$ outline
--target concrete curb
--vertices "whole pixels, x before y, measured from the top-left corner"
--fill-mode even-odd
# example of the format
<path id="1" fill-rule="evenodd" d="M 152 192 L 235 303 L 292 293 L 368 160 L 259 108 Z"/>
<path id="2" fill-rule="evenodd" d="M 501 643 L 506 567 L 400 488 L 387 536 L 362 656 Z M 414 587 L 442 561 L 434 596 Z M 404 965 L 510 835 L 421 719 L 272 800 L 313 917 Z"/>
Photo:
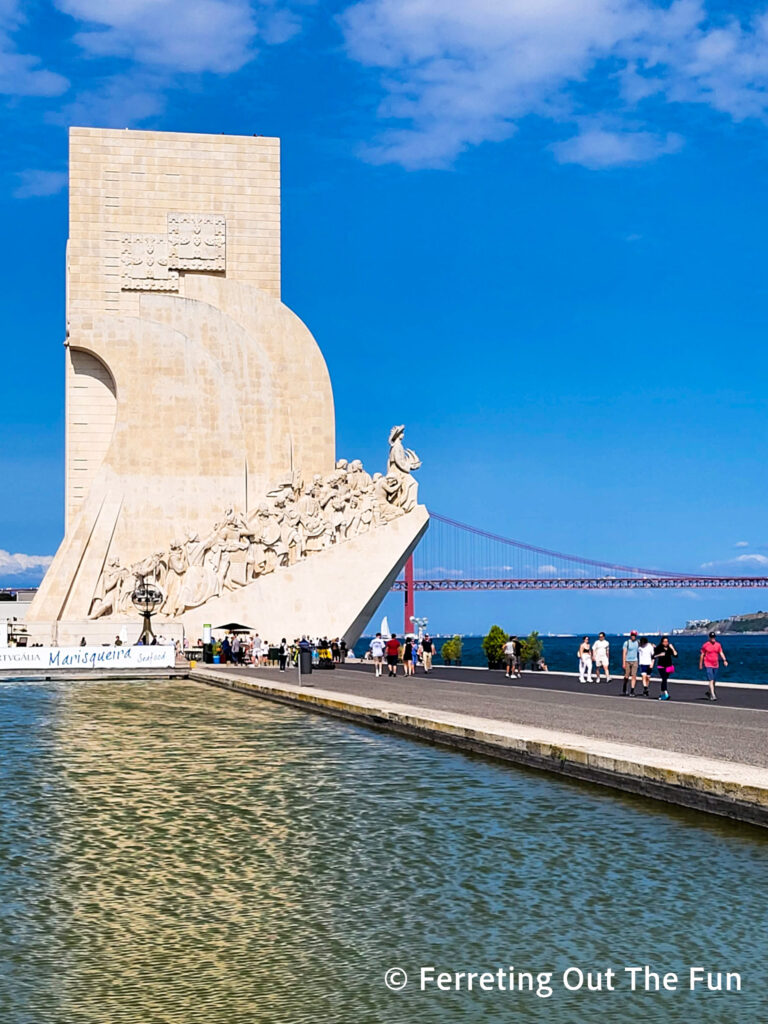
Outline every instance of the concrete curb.
<path id="1" fill-rule="evenodd" d="M 686 807 L 768 828 L 768 770 L 758 767 L 608 741 L 512 723 L 357 696 L 316 688 L 248 679 L 221 670 L 196 669 L 190 672 L 190 680 L 408 735 Z"/>

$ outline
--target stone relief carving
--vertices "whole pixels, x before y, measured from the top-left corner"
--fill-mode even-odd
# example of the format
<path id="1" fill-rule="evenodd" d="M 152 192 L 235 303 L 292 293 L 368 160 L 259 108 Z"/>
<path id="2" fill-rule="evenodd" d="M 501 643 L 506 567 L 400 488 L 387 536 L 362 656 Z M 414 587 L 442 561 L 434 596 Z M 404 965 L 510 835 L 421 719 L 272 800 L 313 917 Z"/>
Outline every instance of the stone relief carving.
<path id="1" fill-rule="evenodd" d="M 167 213 L 168 234 L 127 234 L 122 239 L 122 290 L 134 290 L 178 291 L 179 270 L 222 271 L 226 270 L 226 221 L 223 215 L 194 213 Z"/>
<path id="2" fill-rule="evenodd" d="M 226 259 L 226 224 L 224 216 L 208 214 L 182 213 L 168 213 L 168 226 L 169 253 L 171 266 L 180 270 L 217 271 L 225 271 Z"/>
<path id="3" fill-rule="evenodd" d="M 178 272 L 170 267 L 168 252 L 169 248 L 167 235 L 157 234 L 130 234 L 123 237 L 122 248 L 122 288 L 128 290 L 147 290 L 178 291 Z"/>
<path id="4" fill-rule="evenodd" d="M 412 473 L 422 465 L 417 455 L 403 445 L 404 426 L 395 426 L 390 433 L 387 473 L 367 474 L 360 460 L 340 460 L 327 476 L 317 474 L 307 483 L 299 471 L 276 485 L 257 506 L 245 514 L 230 506 L 204 537 L 188 532 L 184 540 L 178 537 L 170 542 L 168 552 L 155 552 L 127 568 L 114 555 L 107 560 L 95 591 L 88 617 L 92 618 L 131 612 L 130 595 L 139 576 L 158 585 L 165 596 L 160 612 L 173 618 L 227 591 L 234 591 L 330 547 L 335 546 L 411 512 L 417 505 L 418 484 Z"/>

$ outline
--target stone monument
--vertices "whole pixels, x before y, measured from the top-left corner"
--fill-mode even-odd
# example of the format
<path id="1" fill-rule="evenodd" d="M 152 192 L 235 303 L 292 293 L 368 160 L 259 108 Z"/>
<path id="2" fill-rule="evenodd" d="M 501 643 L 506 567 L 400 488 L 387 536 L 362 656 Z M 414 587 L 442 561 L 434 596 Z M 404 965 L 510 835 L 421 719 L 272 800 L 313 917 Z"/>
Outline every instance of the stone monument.
<path id="1" fill-rule="evenodd" d="M 369 474 L 358 460 L 336 459 L 333 396 L 325 361 L 309 330 L 280 300 L 280 184 L 278 139 L 73 128 L 70 133 L 70 234 L 67 253 L 66 422 L 66 535 L 26 617 L 32 636 L 74 642 L 82 635 L 110 640 L 122 623 L 136 621 L 130 599 L 137 578 L 156 584 L 165 596 L 155 624 L 182 625 L 193 641 L 204 625 L 238 621 L 274 641 L 307 633 L 334 635 L 354 643 L 428 525 L 428 514 L 417 498 L 418 457 L 403 445 L 403 426 L 392 428 L 385 471 Z"/>

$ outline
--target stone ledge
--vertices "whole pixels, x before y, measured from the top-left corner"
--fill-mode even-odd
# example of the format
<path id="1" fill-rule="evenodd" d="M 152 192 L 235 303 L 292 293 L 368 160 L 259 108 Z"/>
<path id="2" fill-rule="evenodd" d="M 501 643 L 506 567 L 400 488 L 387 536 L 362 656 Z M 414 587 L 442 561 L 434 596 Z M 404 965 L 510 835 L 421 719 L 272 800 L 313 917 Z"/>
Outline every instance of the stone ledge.
<path id="1" fill-rule="evenodd" d="M 490 719 L 436 711 L 426 708 L 343 694 L 313 686 L 300 687 L 281 682 L 256 682 L 220 669 L 196 668 L 189 674 L 191 680 L 381 728 L 567 776 L 768 828 L 768 771 L 752 766 L 608 741 Z"/>

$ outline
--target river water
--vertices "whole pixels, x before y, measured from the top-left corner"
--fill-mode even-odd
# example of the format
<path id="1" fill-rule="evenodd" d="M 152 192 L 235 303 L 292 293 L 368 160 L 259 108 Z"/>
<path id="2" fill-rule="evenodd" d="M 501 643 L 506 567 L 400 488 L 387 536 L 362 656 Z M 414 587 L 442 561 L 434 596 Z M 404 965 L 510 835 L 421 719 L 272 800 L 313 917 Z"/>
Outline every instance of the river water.
<path id="1" fill-rule="evenodd" d="M 295 710 L 187 682 L 0 683 L 0 954 L 0 1021 L 9 1024 L 385 1024 L 535 1021 L 725 1022 L 767 1020 L 765 926 L 768 915 L 768 849 L 760 832 Z M 570 965 L 595 970 L 645 964 L 683 976 L 691 965 L 741 973 L 741 993 L 631 993 L 624 974 L 615 992 L 566 992 L 557 978 Z M 504 992 L 387 991 L 384 971 L 401 967 L 415 980 L 422 964 L 448 971 L 514 969 L 555 972 L 552 997 Z"/>
<path id="2" fill-rule="evenodd" d="M 725 681 L 762 684 L 768 683 L 768 635 L 763 634 L 720 636 L 729 664 L 720 670 L 720 680 Z M 578 672 L 577 650 L 583 636 L 549 637 L 541 636 L 546 661 L 550 671 Z M 671 636 L 672 642 L 679 654 L 676 669 L 677 678 L 693 679 L 706 676 L 698 668 L 699 653 L 706 636 Z M 463 636 L 462 664 L 466 666 L 487 666 L 487 660 L 482 649 L 482 636 Z M 621 647 L 627 637 L 609 634 L 612 673 L 617 674 L 621 669 Z M 355 648 L 355 653 L 361 657 L 368 648 L 371 638 L 362 638 Z M 438 653 L 446 638 L 436 640 Z M 591 642 L 598 638 L 596 632 L 590 635 Z M 658 642 L 658 636 L 649 635 L 651 641 Z M 443 663 L 438 655 L 436 663 Z"/>

